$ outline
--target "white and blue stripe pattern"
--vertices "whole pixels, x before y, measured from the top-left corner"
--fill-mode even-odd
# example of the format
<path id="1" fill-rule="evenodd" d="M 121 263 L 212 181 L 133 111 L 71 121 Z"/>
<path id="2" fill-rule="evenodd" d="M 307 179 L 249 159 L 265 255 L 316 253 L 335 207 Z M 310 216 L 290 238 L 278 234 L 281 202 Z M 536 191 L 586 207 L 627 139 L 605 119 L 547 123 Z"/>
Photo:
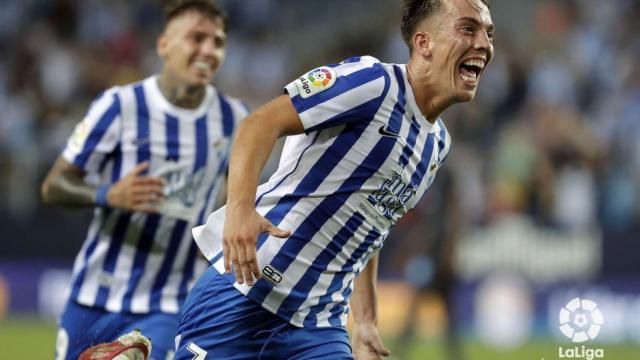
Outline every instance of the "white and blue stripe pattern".
<path id="1" fill-rule="evenodd" d="M 268 266 L 282 277 L 270 281 L 264 276 L 252 287 L 235 283 L 232 274 L 224 275 L 238 289 L 265 308 L 297 326 L 310 327 L 344 326 L 347 318 L 349 297 L 353 280 L 382 245 L 392 225 L 415 205 L 430 184 L 449 151 L 450 139 L 440 119 L 430 124 L 419 111 L 409 84 L 404 65 L 385 64 L 369 56 L 351 59 L 330 67 L 338 77 L 332 86 L 305 98 L 298 93 L 304 83 L 299 79 L 288 85 L 286 89 L 303 123 L 306 134 L 287 138 L 278 170 L 267 183 L 259 186 L 256 209 L 279 228 L 292 231 L 292 235 L 284 240 L 262 234 L 257 240 L 258 260 L 261 267 Z M 223 210 L 212 215 L 204 229 L 220 222 Z M 220 254 L 212 258 L 215 267 L 223 273 L 223 262 Z"/>
<path id="2" fill-rule="evenodd" d="M 86 117 L 77 127 L 63 152 L 63 158 L 87 172 L 89 181 L 99 184 L 112 184 L 130 172 L 136 165 L 145 161 L 150 161 L 149 175 L 165 177 L 166 182 L 173 186 L 166 201 L 195 216 L 186 216 L 180 211 L 162 207 L 157 214 L 132 213 L 110 208 L 96 208 L 85 242 L 75 261 L 70 298 L 81 304 L 116 312 L 146 313 L 151 312 L 177 313 L 193 280 L 207 266 L 197 261 L 197 249 L 192 240 L 190 229 L 203 222 L 204 216 L 212 211 L 218 190 L 227 167 L 232 136 L 238 121 L 247 114 L 247 109 L 240 101 L 222 95 L 210 85 L 202 105 L 196 109 L 178 108 L 167 101 L 159 91 L 156 77 L 150 77 L 140 82 L 110 89 L 94 101 Z"/>

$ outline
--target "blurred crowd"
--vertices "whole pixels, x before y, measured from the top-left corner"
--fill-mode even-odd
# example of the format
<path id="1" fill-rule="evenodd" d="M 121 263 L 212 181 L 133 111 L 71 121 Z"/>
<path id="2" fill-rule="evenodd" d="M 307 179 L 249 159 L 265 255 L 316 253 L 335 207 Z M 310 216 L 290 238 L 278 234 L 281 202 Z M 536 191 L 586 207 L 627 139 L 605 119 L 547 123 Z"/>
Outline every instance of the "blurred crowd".
<path id="1" fill-rule="evenodd" d="M 505 216 L 523 216 L 540 226 L 569 232 L 596 229 L 605 233 L 605 239 L 634 238 L 640 231 L 640 38 L 635 30 L 640 30 L 640 2 L 632 0 L 536 0 L 492 0 L 492 13 L 496 27 L 496 57 L 486 73 L 474 103 L 457 106 L 443 116 L 453 139 L 453 151 L 448 161 L 448 178 L 456 189 L 455 227 L 461 229 L 485 226 Z M 0 139 L 0 199 L 0 227 L 12 230 L 11 223 L 19 220 L 36 226 L 43 221 L 38 196 L 40 180 L 55 158 L 74 125 L 81 119 L 93 97 L 109 86 L 134 81 L 158 71 L 160 63 L 155 53 L 155 39 L 162 26 L 161 1 L 89 0 L 24 0 L 0 2 Z M 223 92 L 246 100 L 253 108 L 279 94 L 284 85 L 312 67 L 367 53 L 387 62 L 404 62 L 409 56 L 399 34 L 399 1 L 378 0 L 324 1 L 265 0 L 248 2 L 219 1 L 229 13 L 230 23 L 227 58 L 215 83 Z M 398 225 L 395 238 L 423 237 L 429 226 L 411 232 L 410 228 L 438 220 L 433 211 L 440 211 L 437 191 L 432 191 L 414 213 Z M 395 261 L 388 261 L 388 270 L 393 271 Z M 21 236 L 7 232 L 3 236 Z"/>

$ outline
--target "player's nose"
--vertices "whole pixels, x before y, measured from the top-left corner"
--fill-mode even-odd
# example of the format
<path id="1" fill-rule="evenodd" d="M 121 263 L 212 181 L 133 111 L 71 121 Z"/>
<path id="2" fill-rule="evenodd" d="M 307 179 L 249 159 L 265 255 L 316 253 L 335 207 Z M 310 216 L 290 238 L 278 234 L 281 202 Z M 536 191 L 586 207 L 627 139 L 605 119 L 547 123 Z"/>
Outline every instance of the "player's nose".
<path id="1" fill-rule="evenodd" d="M 492 47 L 492 43 L 488 33 L 485 30 L 478 32 L 478 36 L 475 37 L 474 46 L 475 50 L 484 50 L 489 51 Z"/>
<path id="2" fill-rule="evenodd" d="M 207 56 L 213 56 L 215 55 L 217 50 L 218 50 L 217 46 L 214 40 L 212 39 L 208 39 L 210 40 L 203 41 L 200 46 L 200 50 L 199 48 L 201 54 Z"/>
<path id="3" fill-rule="evenodd" d="M 486 31 L 482 31 L 475 37 L 473 46 L 476 51 L 486 54 L 487 62 L 489 62 L 493 55 L 493 44 L 490 38 L 488 33 Z"/>

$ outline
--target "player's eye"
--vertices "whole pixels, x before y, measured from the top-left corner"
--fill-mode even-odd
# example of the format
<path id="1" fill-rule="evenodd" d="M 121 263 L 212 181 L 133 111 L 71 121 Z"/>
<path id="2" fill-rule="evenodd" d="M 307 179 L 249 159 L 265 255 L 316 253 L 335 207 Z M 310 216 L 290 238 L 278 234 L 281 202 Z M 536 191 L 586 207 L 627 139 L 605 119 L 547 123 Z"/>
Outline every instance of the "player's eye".
<path id="1" fill-rule="evenodd" d="M 207 34 L 206 34 L 202 32 L 195 32 L 191 33 L 189 37 L 194 43 L 199 44 L 203 43 L 207 38 Z"/>
<path id="2" fill-rule="evenodd" d="M 469 25 L 464 25 L 466 26 L 463 26 L 459 29 L 466 35 L 473 35 L 474 31 L 474 29 L 473 27 Z"/>
<path id="3" fill-rule="evenodd" d="M 196 43 L 201 43 L 205 40 L 206 36 L 204 34 L 200 33 L 197 33 L 193 35 L 192 38 Z"/>
<path id="4" fill-rule="evenodd" d="M 226 39 L 221 37 L 215 37 L 215 46 L 218 48 L 224 47 L 226 44 Z"/>

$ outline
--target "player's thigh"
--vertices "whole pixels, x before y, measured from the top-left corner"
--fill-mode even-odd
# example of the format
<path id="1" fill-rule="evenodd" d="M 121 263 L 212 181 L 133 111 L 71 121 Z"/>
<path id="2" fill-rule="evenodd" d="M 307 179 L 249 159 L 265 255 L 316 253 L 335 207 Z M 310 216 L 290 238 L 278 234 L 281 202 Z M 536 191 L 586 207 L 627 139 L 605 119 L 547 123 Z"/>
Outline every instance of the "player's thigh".
<path id="1" fill-rule="evenodd" d="M 126 328 L 117 336 L 125 334 L 135 329 L 139 329 L 143 335 L 150 339 L 152 343 L 152 350 L 150 356 L 150 360 L 159 360 L 172 359 L 175 347 L 175 337 L 177 332 L 178 314 L 154 313 L 149 314 L 139 315 L 131 317 L 127 324 Z"/>
<path id="2" fill-rule="evenodd" d="M 211 323 L 203 319 L 207 323 L 180 334 L 176 340 L 178 345 L 175 355 L 175 360 L 209 359 L 242 360 L 269 359 L 277 359 L 272 355 L 273 350 L 265 346 L 273 329 L 277 327 L 267 319 L 258 315 L 255 322 L 249 322 L 241 320 L 236 321 L 232 318 L 221 319 L 218 323 Z"/>
<path id="3" fill-rule="evenodd" d="M 79 355 L 86 349 L 101 342 L 109 342 L 115 339 L 119 329 L 110 326 L 113 315 L 103 310 L 88 307 L 69 301 L 66 306 L 60 318 L 56 342 L 56 360 L 76 360 Z"/>
<path id="4" fill-rule="evenodd" d="M 219 290 L 217 287 L 213 286 L 212 282 L 215 276 L 218 275 L 216 270 L 212 267 L 209 267 L 197 280 L 187 295 L 184 303 L 181 308 L 181 313 L 179 318 L 178 333 L 182 332 L 184 327 L 191 325 L 191 318 L 196 314 L 201 313 L 203 308 L 207 305 L 205 302 L 209 297 L 216 297 Z"/>
<path id="5" fill-rule="evenodd" d="M 236 289 L 214 269 L 209 269 L 193 288 L 185 305 L 181 318 L 176 342 L 178 346 L 175 356 L 176 360 L 187 359 L 192 360 L 198 355 L 206 355 L 206 359 L 248 359 L 255 360 L 261 356 L 266 359 L 273 358 L 269 356 L 269 350 L 263 349 L 265 343 L 273 330 L 283 326 L 283 320 L 268 312 L 242 294 Z"/>
<path id="6" fill-rule="evenodd" d="M 353 358 L 348 336 L 346 330 L 341 328 L 314 328 L 310 329 L 298 328 L 289 331 L 277 338 L 275 346 L 279 349 L 279 353 L 278 358 L 292 360 L 332 359 L 333 360 L 352 360 Z"/>

